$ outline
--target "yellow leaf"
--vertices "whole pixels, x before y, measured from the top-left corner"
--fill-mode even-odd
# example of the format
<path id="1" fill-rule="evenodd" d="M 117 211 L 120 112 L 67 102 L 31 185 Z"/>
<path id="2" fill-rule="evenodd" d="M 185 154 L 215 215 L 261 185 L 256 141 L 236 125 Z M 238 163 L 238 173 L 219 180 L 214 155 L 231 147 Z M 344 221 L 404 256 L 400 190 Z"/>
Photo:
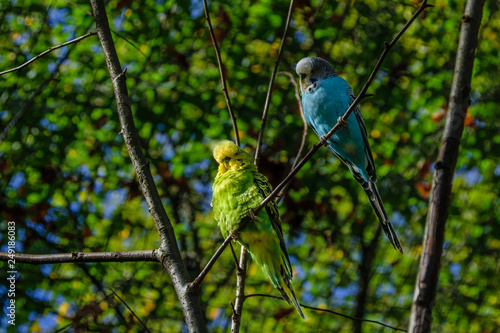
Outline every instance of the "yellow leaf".
<path id="1" fill-rule="evenodd" d="M 59 307 L 58 311 L 58 315 L 62 317 L 65 316 L 69 308 L 69 303 L 67 302 L 63 302 Z"/>
<path id="2" fill-rule="evenodd" d="M 30 332 L 41 332 L 40 328 L 37 322 L 35 322 L 31 325 L 30 329 Z"/>
<path id="3" fill-rule="evenodd" d="M 130 230 L 126 229 L 121 230 L 118 234 L 119 238 L 124 239 L 128 237 L 129 237 L 130 233 Z"/>

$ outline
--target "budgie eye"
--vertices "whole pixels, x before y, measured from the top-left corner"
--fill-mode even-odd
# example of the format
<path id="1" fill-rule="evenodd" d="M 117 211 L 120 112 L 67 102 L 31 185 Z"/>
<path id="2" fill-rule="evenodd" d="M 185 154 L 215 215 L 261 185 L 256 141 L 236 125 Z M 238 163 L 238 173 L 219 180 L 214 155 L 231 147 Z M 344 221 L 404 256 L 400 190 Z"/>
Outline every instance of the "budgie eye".
<path id="1" fill-rule="evenodd" d="M 308 75 L 306 74 L 299 74 L 299 76 L 302 80 L 303 79 Z"/>
<path id="2" fill-rule="evenodd" d="M 232 159 L 230 157 L 226 157 L 222 160 L 225 162 L 228 162 Z"/>

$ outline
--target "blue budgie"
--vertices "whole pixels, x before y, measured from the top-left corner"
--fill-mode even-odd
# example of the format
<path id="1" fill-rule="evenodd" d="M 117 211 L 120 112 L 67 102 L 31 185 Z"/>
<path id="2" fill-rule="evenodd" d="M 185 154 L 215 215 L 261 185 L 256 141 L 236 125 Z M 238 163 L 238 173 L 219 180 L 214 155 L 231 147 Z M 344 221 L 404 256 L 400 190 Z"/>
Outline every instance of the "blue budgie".
<path id="1" fill-rule="evenodd" d="M 352 89 L 344 79 L 338 76 L 333 67 L 325 60 L 315 57 L 309 57 L 301 59 L 296 67 L 296 71 L 300 78 L 300 84 L 302 96 L 302 102 L 305 119 L 319 137 L 325 136 L 343 115 L 355 99 Z M 395 249 L 403 253 L 401 246 L 389 220 L 376 186 L 377 177 L 364 123 L 359 107 L 357 106 L 342 127 L 334 133 L 327 143 L 331 151 L 343 162 L 347 165 L 354 177 L 363 188 L 369 199 L 370 203 L 378 218 L 385 233 Z"/>

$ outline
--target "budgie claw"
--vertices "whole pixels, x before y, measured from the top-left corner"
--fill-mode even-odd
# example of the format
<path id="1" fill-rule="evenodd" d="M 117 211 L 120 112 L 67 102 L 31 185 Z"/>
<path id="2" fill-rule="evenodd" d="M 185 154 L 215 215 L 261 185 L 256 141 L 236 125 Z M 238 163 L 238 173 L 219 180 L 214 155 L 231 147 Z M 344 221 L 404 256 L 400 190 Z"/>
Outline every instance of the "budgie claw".
<path id="1" fill-rule="evenodd" d="M 253 211 L 250 211 L 249 216 L 251 219 L 255 221 L 256 219 L 257 221 L 257 217 L 254 215 Z"/>
<path id="2" fill-rule="evenodd" d="M 237 241 L 238 239 L 237 231 L 235 230 L 234 229 L 231 233 L 231 236 L 234 241 Z"/>
<path id="3" fill-rule="evenodd" d="M 340 125 L 340 128 L 346 127 L 347 125 L 346 119 L 345 121 L 342 116 L 338 118 L 337 121 Z"/>

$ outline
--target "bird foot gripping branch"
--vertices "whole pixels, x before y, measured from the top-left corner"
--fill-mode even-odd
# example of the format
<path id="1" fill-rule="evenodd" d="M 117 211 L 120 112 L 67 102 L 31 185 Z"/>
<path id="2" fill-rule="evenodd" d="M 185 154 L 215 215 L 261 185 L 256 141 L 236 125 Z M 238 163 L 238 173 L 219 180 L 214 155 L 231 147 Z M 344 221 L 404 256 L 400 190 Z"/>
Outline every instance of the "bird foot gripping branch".
<path id="1" fill-rule="evenodd" d="M 341 115 L 337 120 L 338 125 L 339 123 L 339 128 L 347 127 L 347 121 L 345 120 L 344 119 Z"/>

